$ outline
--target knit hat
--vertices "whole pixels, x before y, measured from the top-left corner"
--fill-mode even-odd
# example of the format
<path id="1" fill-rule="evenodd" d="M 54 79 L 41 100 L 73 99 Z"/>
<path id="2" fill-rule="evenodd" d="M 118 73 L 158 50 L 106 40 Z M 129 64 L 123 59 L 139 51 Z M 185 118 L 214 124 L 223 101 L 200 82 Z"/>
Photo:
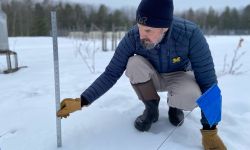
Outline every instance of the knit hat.
<path id="1" fill-rule="evenodd" d="M 137 23 L 145 25 L 150 27 L 161 28 L 166 28 L 170 27 L 171 24 L 173 19 L 173 8 L 174 10 L 173 4 L 173 0 L 141 0 L 136 13 L 136 19 Z"/>

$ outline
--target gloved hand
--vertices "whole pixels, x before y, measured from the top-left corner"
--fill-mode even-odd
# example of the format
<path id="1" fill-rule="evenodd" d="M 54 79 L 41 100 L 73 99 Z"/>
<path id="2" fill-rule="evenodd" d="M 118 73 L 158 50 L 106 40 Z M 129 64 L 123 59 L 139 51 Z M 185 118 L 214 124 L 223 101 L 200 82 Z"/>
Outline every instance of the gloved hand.
<path id="1" fill-rule="evenodd" d="M 81 99 L 79 98 L 74 98 L 76 99 L 71 98 L 67 98 L 65 99 L 61 102 L 60 109 L 57 113 L 57 116 L 62 118 L 62 117 L 66 118 L 70 115 L 69 114 L 78 110 L 81 110 Z"/>
<path id="2" fill-rule="evenodd" d="M 201 130 L 202 138 L 202 142 L 204 149 L 205 150 L 227 150 L 227 149 L 223 142 L 220 138 L 217 133 L 217 129 L 211 130 L 202 130 L 201 128 L 200 132 Z"/>

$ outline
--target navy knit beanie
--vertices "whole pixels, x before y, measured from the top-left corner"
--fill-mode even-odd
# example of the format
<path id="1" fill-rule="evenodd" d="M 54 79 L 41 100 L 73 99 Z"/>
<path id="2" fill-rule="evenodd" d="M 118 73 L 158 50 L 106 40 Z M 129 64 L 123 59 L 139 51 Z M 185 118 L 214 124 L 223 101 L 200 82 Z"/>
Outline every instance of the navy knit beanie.
<path id="1" fill-rule="evenodd" d="M 173 8 L 174 10 L 173 4 L 173 0 L 141 0 L 141 1 L 138 7 L 136 15 L 136 19 L 137 23 L 142 24 L 146 26 L 158 28 L 166 28 L 170 27 L 171 24 L 173 19 Z"/>

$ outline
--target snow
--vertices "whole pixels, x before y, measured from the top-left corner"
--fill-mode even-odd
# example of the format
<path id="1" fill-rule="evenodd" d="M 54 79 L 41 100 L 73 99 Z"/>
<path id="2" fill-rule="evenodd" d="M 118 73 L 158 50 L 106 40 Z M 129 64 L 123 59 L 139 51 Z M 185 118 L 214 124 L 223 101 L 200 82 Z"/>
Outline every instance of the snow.
<path id="1" fill-rule="evenodd" d="M 0 150 L 56 150 L 56 126 L 54 92 L 53 56 L 52 45 L 52 39 L 49 37 L 14 37 L 10 39 L 10 48 L 18 53 L 19 66 L 29 66 L 15 73 L 6 75 L 0 73 Z M 136 95 L 131 87 L 127 78 L 123 75 L 114 87 L 90 106 L 74 113 L 68 118 L 62 120 L 62 150 L 76 150 L 80 149 L 89 150 L 98 150 L 102 149 L 113 150 L 137 150 L 141 149 L 148 150 L 155 150 L 174 128 L 169 122 L 167 113 L 168 109 L 166 101 L 166 93 L 160 93 L 161 99 L 159 110 L 160 110 L 160 117 L 158 122 L 154 124 L 149 132 L 142 133 L 136 130 L 133 125 L 134 119 L 143 112 L 144 107 L 137 99 Z M 250 135 L 249 129 L 250 119 L 250 99 L 247 92 L 249 87 L 249 72 L 238 76 L 227 75 L 219 77 L 219 85 L 222 91 L 223 101 L 223 106 L 222 121 L 219 125 L 219 134 L 227 146 L 229 150 L 233 150 L 238 149 L 245 150 L 249 149 L 250 144 L 248 138 Z M 61 89 L 61 99 L 69 97 L 78 97 L 104 70 L 113 54 L 113 51 L 105 52 L 98 51 L 96 54 L 96 73 L 92 74 L 90 72 L 77 51 L 74 40 L 65 38 L 59 38 L 60 79 Z M 200 130 L 200 113 L 199 109 L 195 109 L 185 120 L 184 124 L 178 128 L 162 147 L 161 150 L 169 149 L 202 150 Z M 221 70 L 223 66 L 223 58 L 226 53 L 231 57 L 237 45 L 240 38 L 244 38 L 243 47 L 240 49 L 247 52 L 240 61 L 243 65 L 243 70 L 250 70 L 250 36 L 209 36 L 207 39 L 211 49 L 217 72 Z M 0 67 L 5 66 L 0 63 Z"/>

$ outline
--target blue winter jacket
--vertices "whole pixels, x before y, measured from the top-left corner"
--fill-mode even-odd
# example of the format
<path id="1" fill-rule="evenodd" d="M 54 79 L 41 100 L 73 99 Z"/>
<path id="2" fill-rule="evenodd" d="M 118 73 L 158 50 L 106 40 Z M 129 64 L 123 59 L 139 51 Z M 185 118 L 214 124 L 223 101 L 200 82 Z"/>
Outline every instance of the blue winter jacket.
<path id="1" fill-rule="evenodd" d="M 149 50 L 145 50 L 140 43 L 139 31 L 137 25 L 132 28 L 124 37 L 120 42 L 110 62 L 103 73 L 81 94 L 81 98 L 87 100 L 90 104 L 110 89 L 117 81 L 122 75 L 126 68 L 127 63 L 129 58 L 134 55 L 140 55 L 147 59 L 159 73 L 166 73 L 178 71 L 184 71 L 191 67 L 194 72 L 195 78 L 202 92 L 203 93 L 214 84 L 217 83 L 217 78 L 215 72 L 214 65 L 210 50 L 208 45 L 204 36 L 196 24 L 184 19 L 175 17 L 170 28 L 165 36 L 161 42 L 153 49 Z"/>

